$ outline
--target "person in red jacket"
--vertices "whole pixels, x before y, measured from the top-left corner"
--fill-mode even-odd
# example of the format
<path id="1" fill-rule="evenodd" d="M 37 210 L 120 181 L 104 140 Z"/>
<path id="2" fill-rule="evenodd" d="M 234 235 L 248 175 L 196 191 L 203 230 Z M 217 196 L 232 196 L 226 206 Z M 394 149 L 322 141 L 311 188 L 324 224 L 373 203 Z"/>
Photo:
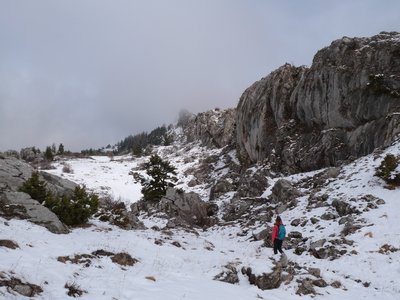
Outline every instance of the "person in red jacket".
<path id="1" fill-rule="evenodd" d="M 283 253 L 282 247 L 283 239 L 283 238 L 280 239 L 279 234 L 279 230 L 281 225 L 284 226 L 280 217 L 281 216 L 277 216 L 272 232 L 272 240 L 273 244 L 274 254 L 278 254 L 278 250 L 282 255 Z"/>

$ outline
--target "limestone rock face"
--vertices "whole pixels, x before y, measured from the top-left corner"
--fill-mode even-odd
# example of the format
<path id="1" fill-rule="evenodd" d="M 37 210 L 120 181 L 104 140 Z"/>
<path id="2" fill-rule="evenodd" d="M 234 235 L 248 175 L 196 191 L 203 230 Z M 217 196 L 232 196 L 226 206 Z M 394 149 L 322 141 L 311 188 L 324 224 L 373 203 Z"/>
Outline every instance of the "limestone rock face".
<path id="1" fill-rule="evenodd" d="M 12 157 L 0 157 L 0 192 L 5 190 L 14 191 L 18 191 L 24 182 L 31 176 L 33 169 L 30 165 L 16 158 Z"/>
<path id="2" fill-rule="evenodd" d="M 220 148 L 225 146 L 234 144 L 235 140 L 235 135 L 236 109 L 230 109 L 222 110 L 216 109 L 201 113 L 200 113 L 190 119 L 183 127 L 187 142 L 191 142 L 200 140 L 203 145 L 207 146 Z"/>
<path id="3" fill-rule="evenodd" d="M 255 83 L 244 92 L 237 107 L 236 143 L 239 156 L 244 164 L 249 164 L 266 160 L 274 169 L 288 173 L 306 171 L 339 164 L 344 161 L 368 154 L 378 147 L 389 145 L 400 131 L 400 34 L 383 32 L 369 38 L 343 38 L 335 41 L 329 46 L 317 52 L 310 68 L 296 67 L 286 64 L 266 77 Z"/>
<path id="4" fill-rule="evenodd" d="M 301 67 L 297 68 L 291 65 L 286 64 L 259 81 L 255 83 L 246 90 L 241 97 L 237 107 L 236 128 L 236 133 L 238 150 L 238 154 L 243 162 L 252 163 L 263 160 L 268 157 L 278 141 L 280 127 L 289 122 L 293 113 L 290 103 L 290 98 L 293 92 L 305 71 L 306 67 Z"/>

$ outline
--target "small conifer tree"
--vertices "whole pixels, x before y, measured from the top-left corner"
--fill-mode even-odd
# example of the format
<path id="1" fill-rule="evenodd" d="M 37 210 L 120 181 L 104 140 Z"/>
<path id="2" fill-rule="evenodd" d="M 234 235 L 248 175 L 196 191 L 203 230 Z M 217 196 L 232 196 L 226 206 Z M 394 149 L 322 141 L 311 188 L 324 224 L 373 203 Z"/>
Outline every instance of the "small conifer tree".
<path id="1" fill-rule="evenodd" d="M 176 174 L 176 168 L 167 161 L 162 160 L 162 158 L 156 154 L 151 156 L 149 161 L 143 165 L 144 166 L 147 176 L 143 176 L 137 172 L 131 172 L 135 180 L 141 183 L 142 187 L 141 191 L 143 195 L 145 200 L 149 200 L 154 201 L 160 200 L 166 193 L 167 188 L 174 186 L 174 182 L 177 180 L 175 176 Z"/>
<path id="2" fill-rule="evenodd" d="M 39 172 L 35 171 L 31 173 L 31 177 L 25 182 L 24 183 L 20 189 L 20 191 L 24 192 L 28 194 L 34 199 L 42 203 L 48 198 L 50 193 L 47 191 L 46 184 L 45 182 L 39 179 Z"/>
<path id="3" fill-rule="evenodd" d="M 38 172 L 33 172 L 31 177 L 24 183 L 20 189 L 20 191 L 27 193 L 34 199 L 38 201 L 55 213 L 64 224 L 71 225 L 78 225 L 87 222 L 88 218 L 94 214 L 97 210 L 99 205 L 99 199 L 97 195 L 87 192 L 85 186 L 77 186 L 72 194 L 73 195 L 65 195 L 61 196 L 52 194 L 51 192 L 47 190 L 45 182 L 40 180 Z"/>
<path id="4" fill-rule="evenodd" d="M 62 155 L 63 155 L 65 151 L 64 147 L 65 146 L 61 143 L 60 142 L 57 154 Z"/>
<path id="5" fill-rule="evenodd" d="M 52 161 L 54 158 L 53 151 L 52 153 L 52 148 L 49 146 L 47 146 L 45 152 L 44 156 L 47 160 Z"/>

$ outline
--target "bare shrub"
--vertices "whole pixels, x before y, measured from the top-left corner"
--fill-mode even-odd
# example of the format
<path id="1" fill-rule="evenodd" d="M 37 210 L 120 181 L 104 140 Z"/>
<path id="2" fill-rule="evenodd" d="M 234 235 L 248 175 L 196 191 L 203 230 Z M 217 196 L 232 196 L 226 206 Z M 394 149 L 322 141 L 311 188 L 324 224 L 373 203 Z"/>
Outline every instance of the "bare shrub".
<path id="1" fill-rule="evenodd" d="M 71 283 L 67 282 L 64 287 L 68 290 L 67 292 L 68 296 L 76 298 L 81 296 L 85 293 L 87 293 L 88 292 L 82 289 L 75 283 Z"/>
<path id="2" fill-rule="evenodd" d="M 62 172 L 71 174 L 72 172 L 73 174 L 73 170 L 71 166 L 72 165 L 70 165 L 66 163 L 65 163 L 62 169 Z"/>
<path id="3" fill-rule="evenodd" d="M 51 161 L 45 160 L 40 161 L 37 165 L 37 168 L 43 170 L 51 170 L 56 168 L 52 165 Z"/>
<path id="4" fill-rule="evenodd" d="M 111 195 L 107 194 L 107 195 L 102 196 L 99 200 L 101 208 L 103 208 L 109 211 L 111 211 L 115 209 L 126 209 L 125 203 L 120 200 L 121 199 L 116 199 Z"/>

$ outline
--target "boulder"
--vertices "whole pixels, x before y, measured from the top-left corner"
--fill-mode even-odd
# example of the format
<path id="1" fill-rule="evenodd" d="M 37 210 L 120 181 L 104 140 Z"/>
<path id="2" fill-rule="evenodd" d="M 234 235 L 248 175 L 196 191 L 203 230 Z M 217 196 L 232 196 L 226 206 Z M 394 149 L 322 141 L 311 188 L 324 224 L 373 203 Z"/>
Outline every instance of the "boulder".
<path id="1" fill-rule="evenodd" d="M 313 280 L 309 278 L 305 278 L 307 279 L 303 279 L 296 292 L 297 295 L 311 295 L 309 294 L 315 295 L 316 293 L 316 292 L 313 285 Z"/>
<path id="2" fill-rule="evenodd" d="M 214 280 L 216 280 L 232 284 L 236 284 L 239 283 L 239 279 L 238 274 L 236 267 L 232 264 L 229 264 L 224 267 L 224 271 L 223 271 L 214 277 Z"/>
<path id="3" fill-rule="evenodd" d="M 346 202 L 336 199 L 334 201 L 333 199 L 332 205 L 336 210 L 340 217 L 359 212 L 354 208 Z"/>
<path id="4" fill-rule="evenodd" d="M 268 179 L 269 172 L 262 168 L 255 171 L 253 169 L 247 170 L 241 176 L 238 183 L 237 191 L 234 197 L 260 197 L 269 186 Z"/>
<path id="5" fill-rule="evenodd" d="M 17 192 L 24 182 L 29 179 L 34 169 L 28 164 L 20 160 L 13 157 L 0 157 L 0 193 L 3 191 L 12 191 Z"/>
<path id="6" fill-rule="evenodd" d="M 272 194 L 271 196 L 274 202 L 279 203 L 286 204 L 295 199 L 303 195 L 303 193 L 301 192 L 292 185 L 290 181 L 283 179 L 279 179 L 275 184 L 272 189 Z"/>
<path id="7" fill-rule="evenodd" d="M 43 180 L 46 181 L 46 186 L 48 190 L 55 194 L 61 195 L 72 194 L 75 189 L 78 185 L 75 183 L 71 181 L 55 175 L 45 172 L 41 172 L 40 174 Z"/>
<path id="8" fill-rule="evenodd" d="M 202 227 L 206 226 L 210 226 L 214 224 L 215 220 L 209 217 L 209 214 L 215 211 L 215 207 L 210 208 L 208 207 L 214 203 L 209 204 L 201 199 L 199 195 L 193 192 L 187 193 L 172 188 L 168 188 L 165 196 L 162 197 L 160 201 L 156 202 L 147 201 L 143 200 L 132 204 L 131 209 L 132 213 L 136 214 L 142 211 L 146 211 L 149 213 L 156 213 L 161 212 L 166 214 L 170 220 L 169 226 L 192 226 L 194 225 Z"/>
<path id="9" fill-rule="evenodd" d="M 234 190 L 234 187 L 232 183 L 226 179 L 220 179 L 211 187 L 210 192 L 210 200 L 214 200 L 218 198 L 220 196 L 226 193 Z"/>
<path id="10" fill-rule="evenodd" d="M 268 228 L 264 229 L 256 233 L 253 233 L 253 237 L 255 241 L 259 241 L 263 240 L 267 238 L 271 235 L 272 230 L 271 228 Z"/>
<path id="11" fill-rule="evenodd" d="M 341 235 L 344 236 L 346 236 L 355 232 L 361 228 L 363 227 L 361 225 L 357 225 L 350 221 L 348 222 L 346 222 L 342 231 L 341 230 Z"/>
<path id="12" fill-rule="evenodd" d="M 0 202 L 2 205 L 0 208 L 0 214 L 7 218 L 16 218 L 25 219 L 34 223 L 45 227 L 54 233 L 69 233 L 68 229 L 58 218 L 55 214 L 25 193 L 19 192 L 21 187 L 31 176 L 34 169 L 28 164 L 14 157 L 8 157 L 2 156 L 0 159 Z M 47 189 L 56 194 L 63 195 L 72 193 L 77 185 L 70 181 L 44 172 L 40 172 L 40 179 L 46 182 Z"/>
<path id="13" fill-rule="evenodd" d="M 321 239 L 310 243 L 310 250 L 315 250 L 317 248 L 323 247 L 326 242 L 326 239 Z"/>
<path id="14" fill-rule="evenodd" d="M 318 268 L 314 268 L 310 267 L 308 270 L 309 274 L 310 274 L 316 277 L 320 277 L 321 275 L 321 270 Z"/>
<path id="15" fill-rule="evenodd" d="M 276 265 L 270 273 L 264 273 L 261 275 L 256 275 L 252 273 L 252 269 L 249 267 L 242 267 L 241 272 L 242 274 L 247 276 L 249 280 L 249 283 L 255 285 L 259 288 L 263 290 L 267 290 L 279 288 L 282 282 L 282 267 L 281 267 L 278 262 Z"/>
<path id="16" fill-rule="evenodd" d="M 14 192 L 10 191 L 8 192 L 4 192 L 0 194 L 0 215 L 8 219 L 14 218 L 25 219 L 39 225 L 46 227 L 50 231 L 58 234 L 65 233 L 69 233 L 68 228 L 60 221 L 56 215 L 44 206 L 37 201 L 31 198 L 28 194 L 21 192 Z"/>

